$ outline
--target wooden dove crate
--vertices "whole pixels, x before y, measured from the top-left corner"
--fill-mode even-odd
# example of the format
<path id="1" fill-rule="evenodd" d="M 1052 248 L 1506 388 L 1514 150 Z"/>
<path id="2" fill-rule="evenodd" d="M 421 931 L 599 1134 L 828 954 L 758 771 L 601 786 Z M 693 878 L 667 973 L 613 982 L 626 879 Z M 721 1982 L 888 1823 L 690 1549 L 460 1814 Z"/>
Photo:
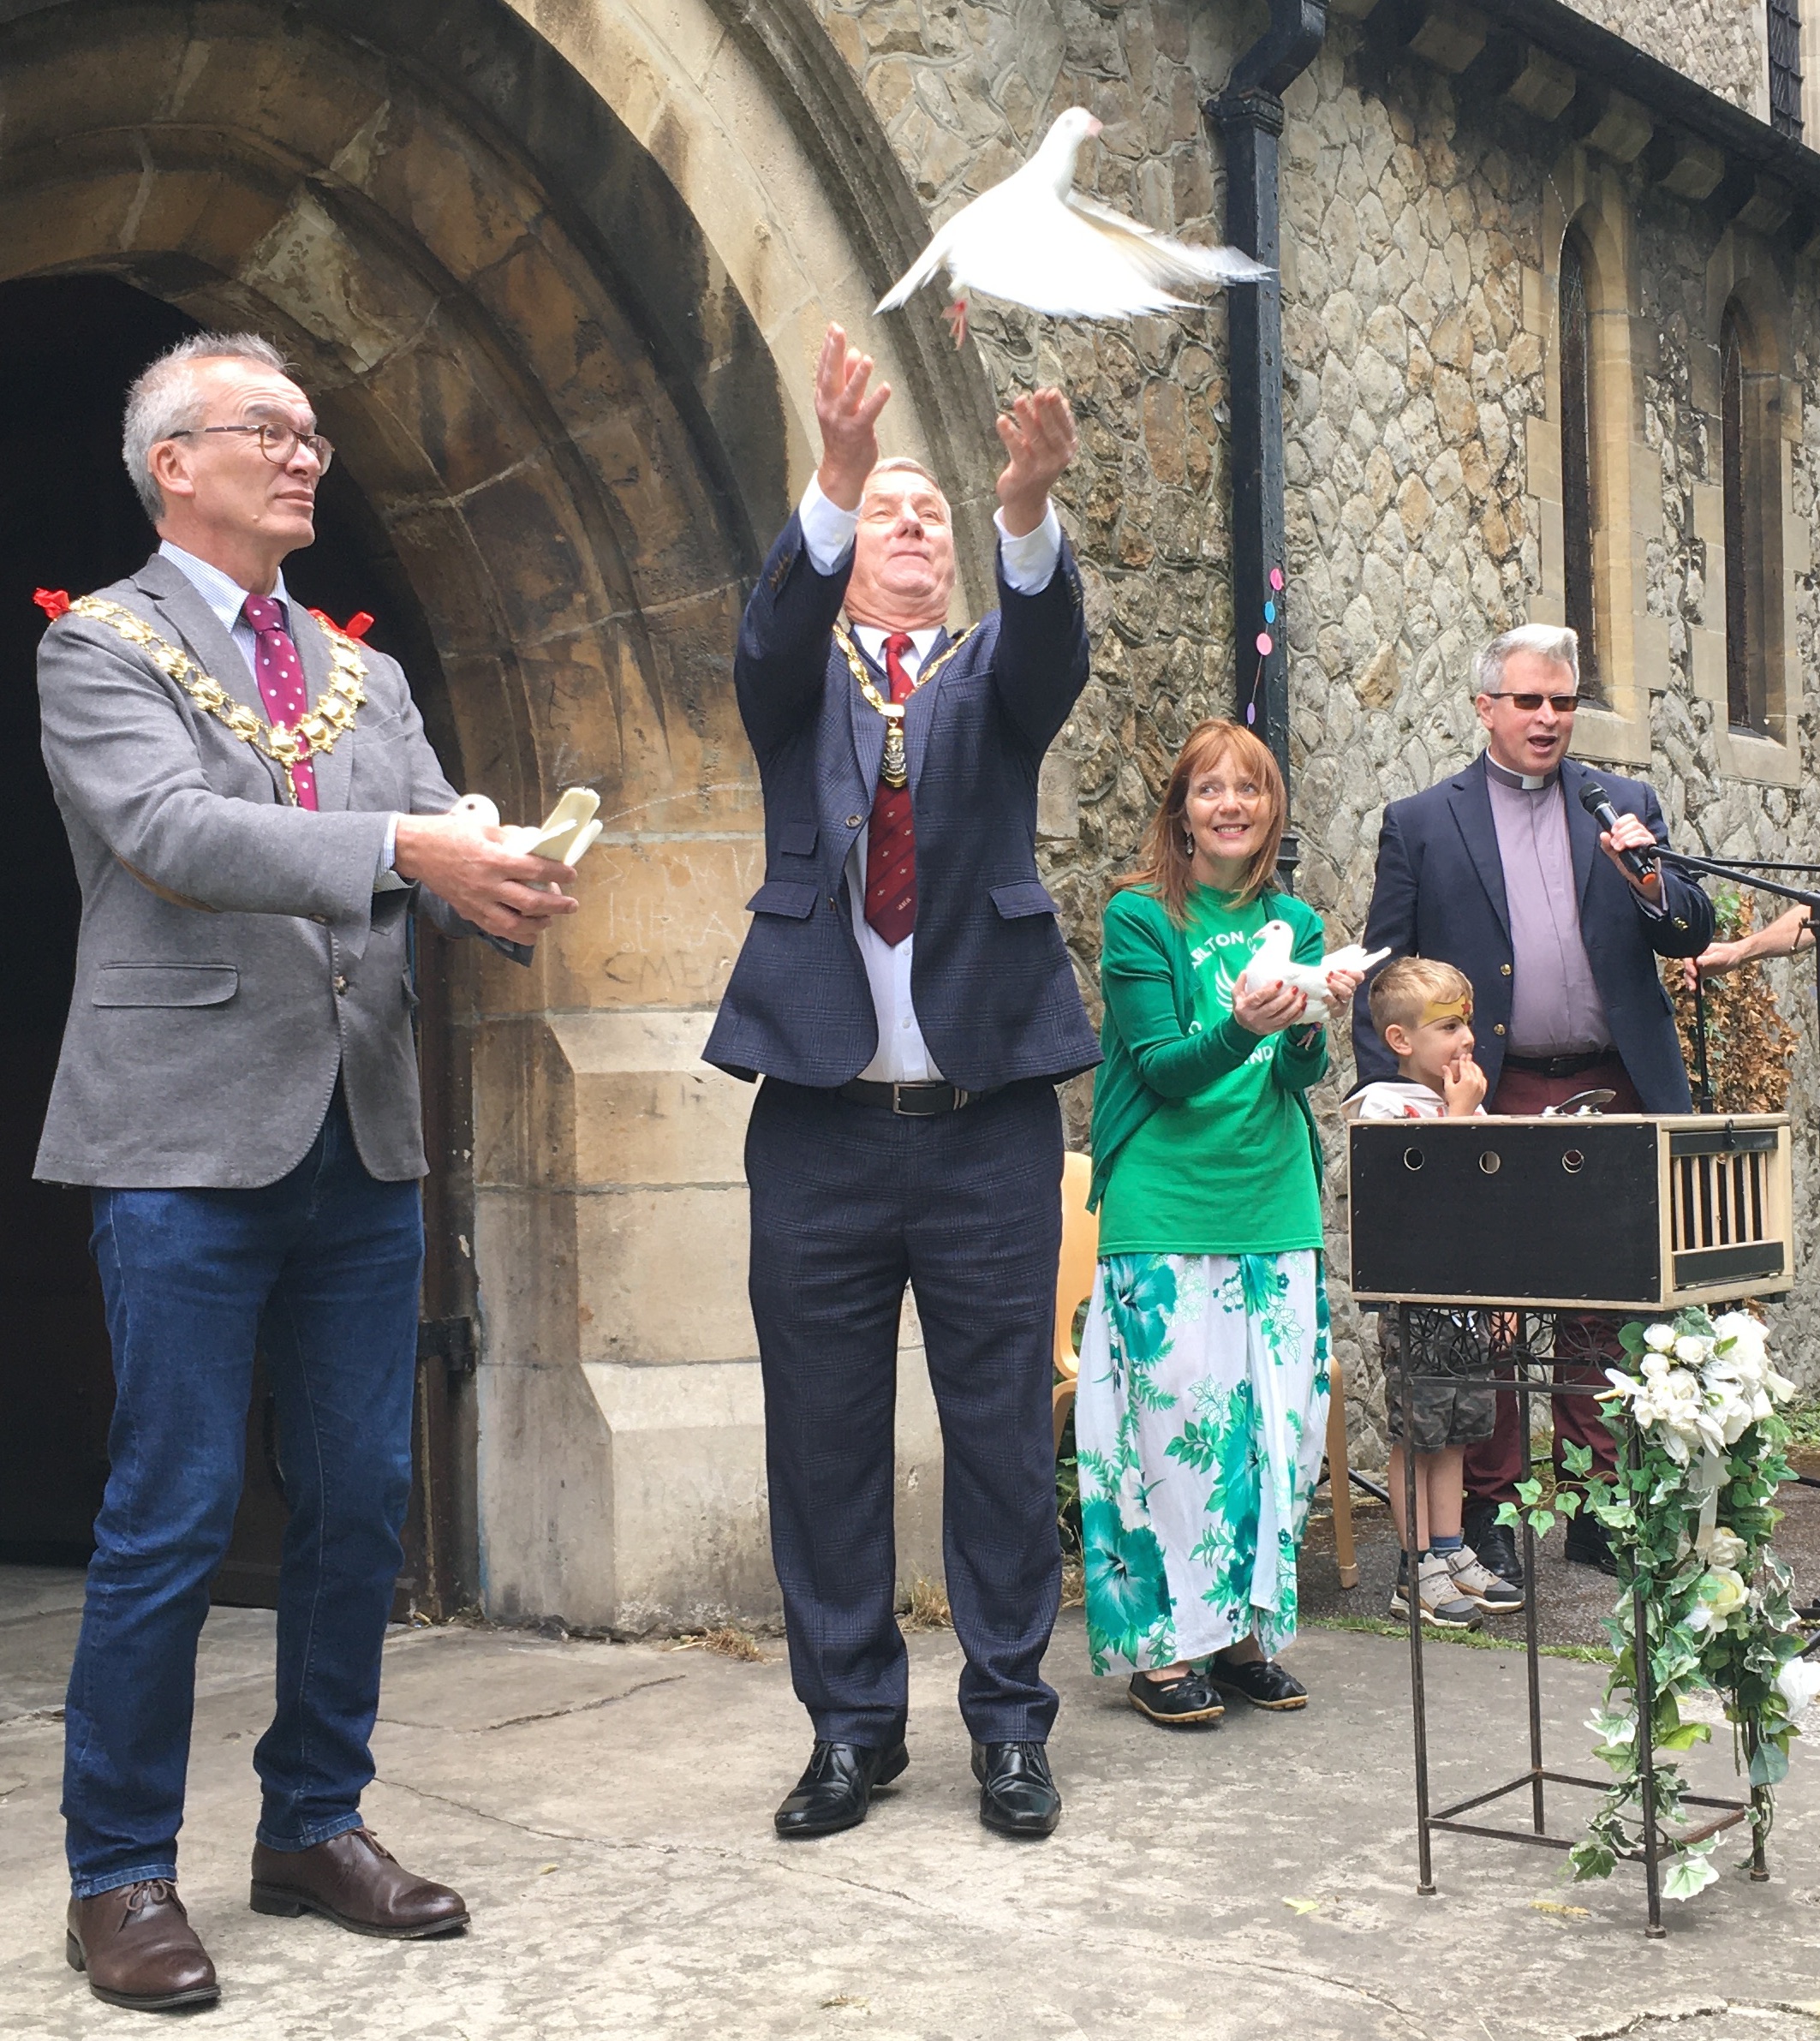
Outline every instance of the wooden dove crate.
<path id="1" fill-rule="evenodd" d="M 1360 1300 L 1654 1311 L 1787 1291 L 1793 1285 L 1791 1135 L 1786 1114 L 1504 1118 L 1355 1123 L 1349 1128 L 1352 1288 Z"/>

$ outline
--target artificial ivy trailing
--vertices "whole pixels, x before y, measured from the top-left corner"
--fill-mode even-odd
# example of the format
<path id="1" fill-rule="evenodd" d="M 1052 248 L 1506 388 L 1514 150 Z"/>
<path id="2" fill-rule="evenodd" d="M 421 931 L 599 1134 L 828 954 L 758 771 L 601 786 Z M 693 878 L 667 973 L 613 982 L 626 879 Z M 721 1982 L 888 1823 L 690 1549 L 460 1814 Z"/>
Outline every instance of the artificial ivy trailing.
<path id="1" fill-rule="evenodd" d="M 1583 1508 L 1608 1531 L 1625 1593 L 1603 1626 L 1617 1655 L 1602 1708 L 1589 1722 L 1614 1779 L 1569 1859 L 1577 1879 L 1609 1876 L 1617 1859 L 1643 1853 L 1642 1783 L 1632 1588 L 1642 1585 L 1648 1641 L 1656 1815 L 1663 1847 L 1662 1894 L 1687 1899 L 1718 1877 L 1710 1859 L 1718 1838 L 1679 1845 L 1674 1828 L 1686 1789 L 1674 1757 L 1710 1739 L 1707 1724 L 1682 1720 L 1682 1704 L 1697 1691 L 1716 1691 L 1733 1728 L 1735 1761 L 1751 1785 L 1751 1821 L 1766 1835 L 1773 1817 L 1773 1787 L 1786 1775 L 1796 1720 L 1820 1688 L 1820 1668 L 1804 1658 L 1789 1596 L 1790 1575 L 1770 1550 L 1777 1486 L 1792 1474 L 1783 1452 L 1790 1429 L 1775 1409 L 1793 1396 L 1793 1386 L 1770 1366 L 1763 1324 L 1742 1310 L 1713 1318 L 1690 1309 L 1668 1323 L 1627 1324 L 1620 1335 L 1628 1365 L 1611 1370 L 1602 1418 L 1624 1447 L 1632 1430 L 1640 1449 L 1611 1475 L 1590 1478 L 1590 1453 L 1581 1446 L 1563 1447 L 1568 1472 L 1586 1481 L 1584 1495 L 1563 1490 L 1549 1510 L 1535 1480 L 1519 1485 L 1521 1511 L 1538 1534 Z M 1517 1522 L 1519 1509 L 1506 1505 L 1501 1520 Z"/>

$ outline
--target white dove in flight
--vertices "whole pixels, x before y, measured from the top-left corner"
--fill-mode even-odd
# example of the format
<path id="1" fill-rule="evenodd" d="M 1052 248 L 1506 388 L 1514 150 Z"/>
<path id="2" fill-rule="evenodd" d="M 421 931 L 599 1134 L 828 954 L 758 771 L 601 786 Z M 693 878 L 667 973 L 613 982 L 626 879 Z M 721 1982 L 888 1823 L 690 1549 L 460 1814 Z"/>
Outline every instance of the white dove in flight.
<path id="1" fill-rule="evenodd" d="M 1295 962 L 1292 955 L 1295 933 L 1288 922 L 1274 919 L 1264 925 L 1259 943 L 1241 976 L 1259 988 L 1280 982 L 1304 992 L 1309 1004 L 1300 1023 L 1324 1023 L 1328 1018 L 1327 976 L 1332 971 L 1364 972 L 1391 953 L 1387 947 L 1370 953 L 1354 942 L 1326 954 L 1318 965 Z"/>
<path id="2" fill-rule="evenodd" d="M 1261 280 L 1273 272 L 1235 248 L 1196 247 L 1174 241 L 1079 194 L 1072 188 L 1078 150 L 1102 124 L 1083 107 L 1061 112 L 1026 165 L 963 208 L 940 228 L 913 265 L 874 308 L 880 313 L 899 307 L 946 266 L 955 296 L 945 313 L 958 348 L 967 337 L 969 293 L 974 290 L 1053 316 L 1119 319 L 1191 303 L 1174 292 L 1189 287 Z"/>

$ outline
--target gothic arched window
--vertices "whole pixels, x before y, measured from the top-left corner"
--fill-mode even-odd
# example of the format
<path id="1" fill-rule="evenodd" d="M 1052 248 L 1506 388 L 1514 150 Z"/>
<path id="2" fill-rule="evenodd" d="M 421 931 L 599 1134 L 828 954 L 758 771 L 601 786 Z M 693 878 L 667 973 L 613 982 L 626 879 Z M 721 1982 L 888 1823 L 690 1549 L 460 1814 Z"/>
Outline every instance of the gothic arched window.
<path id="1" fill-rule="evenodd" d="M 1560 445 L 1563 521 L 1565 621 L 1578 636 L 1583 692 L 1596 700 L 1604 695 L 1598 680 L 1600 650 L 1595 563 L 1596 500 L 1592 424 L 1595 417 L 1593 347 L 1586 284 L 1587 265 L 1580 236 L 1570 229 L 1562 246 L 1560 276 Z"/>

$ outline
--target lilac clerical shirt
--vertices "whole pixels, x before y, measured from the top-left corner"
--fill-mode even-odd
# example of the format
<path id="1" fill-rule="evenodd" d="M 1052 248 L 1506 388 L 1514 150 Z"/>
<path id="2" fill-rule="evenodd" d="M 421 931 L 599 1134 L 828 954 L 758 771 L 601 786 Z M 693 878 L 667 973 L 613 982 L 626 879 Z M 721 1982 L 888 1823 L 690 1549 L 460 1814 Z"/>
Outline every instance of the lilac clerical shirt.
<path id="1" fill-rule="evenodd" d="M 1567 819 L 1558 769 L 1540 781 L 1509 772 L 1486 757 L 1488 786 L 1505 885 L 1513 956 L 1513 994 L 1507 1049 L 1522 1056 L 1548 1056 L 1589 1052 L 1612 1047 L 1613 1037 L 1582 937 Z"/>

